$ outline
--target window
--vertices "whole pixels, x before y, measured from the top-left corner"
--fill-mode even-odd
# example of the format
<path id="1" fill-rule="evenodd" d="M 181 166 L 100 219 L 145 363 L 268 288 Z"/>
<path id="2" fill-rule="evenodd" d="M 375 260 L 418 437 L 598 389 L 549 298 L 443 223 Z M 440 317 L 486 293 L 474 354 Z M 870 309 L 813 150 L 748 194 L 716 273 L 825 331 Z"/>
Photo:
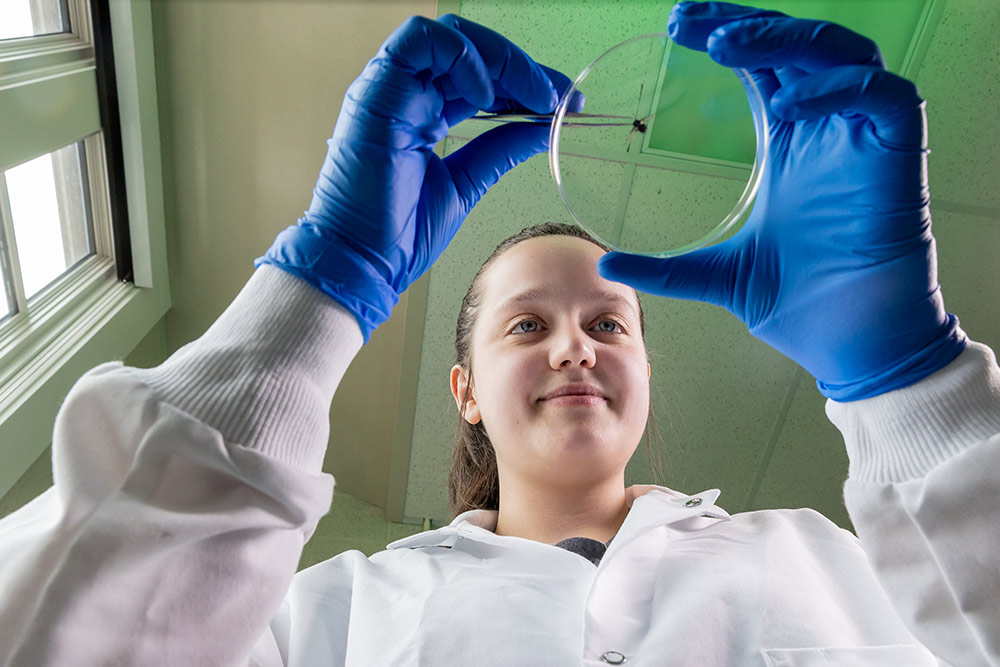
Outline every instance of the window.
<path id="1" fill-rule="evenodd" d="M 81 374 L 96 364 L 125 356 L 170 307 L 166 271 L 150 0 L 0 0 L 0 461 L 0 496 L 48 445 L 54 417 L 62 397 Z"/>
<path id="2" fill-rule="evenodd" d="M 97 263 L 80 264 L 89 257 L 105 258 L 105 263 L 131 265 L 125 208 L 111 204 L 124 197 L 120 174 L 121 149 L 116 96 L 107 90 L 114 85 L 113 62 L 106 25 L 106 0 L 49 0 L 6 0 L 0 7 L 0 54 L 7 55 L 0 62 L 0 107 L 8 110 L 8 136 L 15 131 L 21 140 L 0 151 L 0 218 L 0 273 L 4 298 L 0 308 L 0 334 L 6 320 L 27 315 L 43 291 L 76 270 L 95 272 Z M 67 112 L 85 120 L 67 128 Z M 129 273 L 127 268 L 115 272 L 120 277 Z"/>
<path id="3" fill-rule="evenodd" d="M 69 31 L 68 5 L 66 0 L 5 0 L 0 7 L 0 40 L 65 32 Z"/>
<path id="4" fill-rule="evenodd" d="M 99 171 L 94 182 L 88 176 L 95 171 L 87 165 L 87 150 L 83 140 L 11 168 L 0 176 L 0 220 L 3 224 L 0 243 L 3 254 L 3 279 L 6 295 L 6 310 L 0 308 L 0 313 L 5 319 L 19 312 L 27 312 L 32 301 L 47 287 L 54 284 L 83 261 L 96 254 L 94 216 L 91 205 L 91 192 L 103 193 Z M 102 254 L 109 254 L 107 247 L 102 243 Z"/>

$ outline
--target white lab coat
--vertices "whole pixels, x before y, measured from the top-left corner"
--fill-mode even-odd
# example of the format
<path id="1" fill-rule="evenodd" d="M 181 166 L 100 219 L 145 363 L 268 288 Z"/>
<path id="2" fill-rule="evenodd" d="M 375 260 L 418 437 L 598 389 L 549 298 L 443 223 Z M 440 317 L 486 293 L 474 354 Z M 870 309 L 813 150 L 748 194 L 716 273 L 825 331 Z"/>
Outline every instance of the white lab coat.
<path id="1" fill-rule="evenodd" d="M 937 660 L 912 637 L 893 610 L 856 539 L 811 509 L 753 512 L 731 516 L 715 504 L 718 490 L 689 497 L 661 487 L 646 487 L 649 491 L 637 498 L 599 566 L 563 548 L 514 537 L 495 535 L 496 511 L 474 510 L 457 517 L 450 526 L 401 539 L 369 559 L 359 552 L 345 553 L 298 574 L 273 626 L 273 636 L 262 639 L 255 657 L 260 665 L 547 665 L 604 667 L 608 664 L 640 665 L 717 665 L 812 664 L 826 652 L 836 651 L 834 664 L 934 666 Z M 291 647 L 286 659 L 266 658 L 266 645 Z M 310 619 L 296 629 L 297 619 Z"/>
<path id="2" fill-rule="evenodd" d="M 0 664 L 19 665 L 538 665 L 612 664 L 624 655 L 627 665 L 935 665 L 1000 665 L 1000 522 L 995 511 L 1000 465 L 1000 373 L 990 349 L 973 344 L 955 362 L 917 385 L 853 404 L 828 403 L 828 413 L 845 435 L 851 464 L 845 496 L 861 542 L 810 510 L 763 511 L 730 516 L 716 505 L 716 490 L 687 496 L 663 488 L 633 488 L 633 507 L 599 566 L 558 547 L 491 533 L 496 514 L 477 510 L 458 517 L 450 526 L 400 540 L 371 558 L 350 551 L 292 577 L 301 547 L 328 506 L 333 480 L 320 472 L 329 399 L 362 339 L 353 318 L 321 294 L 278 270 L 263 266 L 209 333 L 148 372 L 105 364 L 84 377 L 65 400 L 54 434 L 54 488 L 0 524 Z"/>

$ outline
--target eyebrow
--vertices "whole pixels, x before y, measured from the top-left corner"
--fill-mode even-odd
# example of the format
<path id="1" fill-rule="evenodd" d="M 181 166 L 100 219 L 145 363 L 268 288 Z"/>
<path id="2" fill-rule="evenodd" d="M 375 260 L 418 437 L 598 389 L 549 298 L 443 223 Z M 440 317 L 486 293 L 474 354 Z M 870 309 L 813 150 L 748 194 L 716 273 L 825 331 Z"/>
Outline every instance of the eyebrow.
<path id="1" fill-rule="evenodd" d="M 546 288 L 530 288 L 504 301 L 498 311 L 504 312 L 524 302 L 542 301 L 552 298 L 552 292 Z M 600 303 L 613 303 L 618 306 L 624 306 L 629 309 L 638 317 L 639 313 L 638 308 L 634 303 L 622 295 L 608 290 L 600 289 L 588 293 L 588 300 Z"/>

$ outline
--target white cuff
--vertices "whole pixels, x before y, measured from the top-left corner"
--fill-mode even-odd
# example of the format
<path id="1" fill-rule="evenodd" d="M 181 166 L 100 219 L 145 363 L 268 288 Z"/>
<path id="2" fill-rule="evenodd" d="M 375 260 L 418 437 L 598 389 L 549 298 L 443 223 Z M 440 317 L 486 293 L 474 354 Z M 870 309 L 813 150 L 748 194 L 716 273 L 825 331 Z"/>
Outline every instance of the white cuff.
<path id="1" fill-rule="evenodd" d="M 967 347 L 952 363 L 916 384 L 864 400 L 843 403 L 829 400 L 826 406 L 827 415 L 843 434 L 849 458 L 849 478 L 855 482 L 896 483 L 923 477 L 931 470 L 951 457 L 1000 432 L 1000 372 L 993 351 L 985 345 L 970 342 Z"/>
<path id="2" fill-rule="evenodd" d="M 183 347 L 157 368 L 132 371 L 157 392 L 157 397 L 218 430 L 228 442 L 248 447 L 308 470 L 320 470 L 329 434 L 329 407 L 338 383 L 363 342 L 356 319 L 332 299 L 303 281 L 275 267 L 265 265 L 256 270 L 236 298 L 202 337 Z"/>

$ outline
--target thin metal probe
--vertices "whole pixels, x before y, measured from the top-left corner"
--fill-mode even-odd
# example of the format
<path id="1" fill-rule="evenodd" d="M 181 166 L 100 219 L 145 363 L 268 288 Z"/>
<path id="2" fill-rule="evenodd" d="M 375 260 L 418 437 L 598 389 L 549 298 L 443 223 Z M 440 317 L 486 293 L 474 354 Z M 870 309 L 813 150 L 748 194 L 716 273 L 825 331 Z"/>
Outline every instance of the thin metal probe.
<path id="1" fill-rule="evenodd" d="M 569 112 L 564 115 L 563 127 L 611 127 L 616 126 L 635 127 L 636 120 L 628 116 Z M 494 114 L 482 114 L 471 117 L 470 120 L 479 120 L 491 122 L 526 122 L 551 123 L 555 114 L 529 114 L 507 113 L 496 113 Z"/>

